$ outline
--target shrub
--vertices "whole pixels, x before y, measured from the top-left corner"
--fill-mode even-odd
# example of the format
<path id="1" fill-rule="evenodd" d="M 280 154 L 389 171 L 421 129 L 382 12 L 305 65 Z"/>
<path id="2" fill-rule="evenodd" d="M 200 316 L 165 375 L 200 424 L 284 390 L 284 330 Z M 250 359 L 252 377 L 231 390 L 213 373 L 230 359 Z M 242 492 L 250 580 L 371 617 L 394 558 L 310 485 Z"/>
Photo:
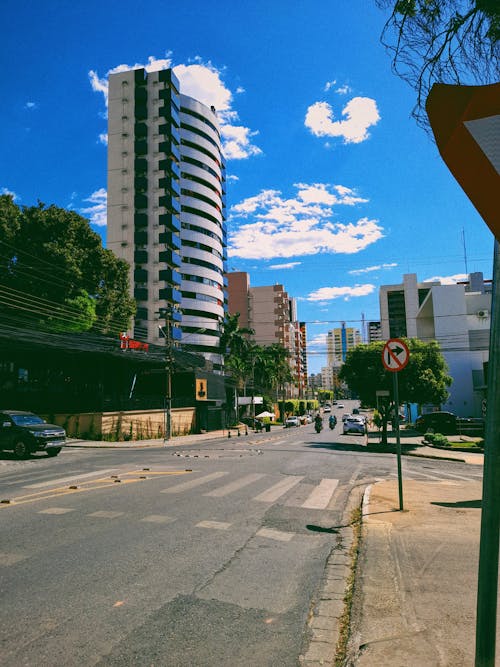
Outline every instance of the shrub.
<path id="1" fill-rule="evenodd" d="M 436 446 L 441 447 L 445 447 L 450 446 L 448 439 L 442 433 L 427 432 L 425 435 L 425 440 L 430 443 Z"/>

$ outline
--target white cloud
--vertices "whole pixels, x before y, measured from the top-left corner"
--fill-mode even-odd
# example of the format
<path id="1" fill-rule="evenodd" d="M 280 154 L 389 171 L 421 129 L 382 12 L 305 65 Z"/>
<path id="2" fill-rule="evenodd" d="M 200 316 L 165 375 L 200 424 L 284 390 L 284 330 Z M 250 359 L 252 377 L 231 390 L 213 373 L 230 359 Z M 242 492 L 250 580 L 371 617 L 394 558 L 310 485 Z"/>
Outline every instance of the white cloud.
<path id="1" fill-rule="evenodd" d="M 233 225 L 233 230 L 229 236 L 231 255 L 248 259 L 288 258 L 319 253 L 356 253 L 383 237 L 383 229 L 376 220 L 371 220 L 365 217 L 353 222 L 344 223 L 333 220 L 333 206 L 346 205 L 351 206 L 368 201 L 357 196 L 353 190 L 344 186 L 315 183 L 310 185 L 301 183 L 295 185 L 297 192 L 295 197 L 286 199 L 282 197 L 282 192 L 275 190 L 263 190 L 258 195 L 245 199 L 231 208 L 231 220 L 240 226 Z M 252 217 L 252 222 L 245 222 L 248 217 Z"/>
<path id="2" fill-rule="evenodd" d="M 291 262 L 280 264 L 274 264 L 269 266 L 268 269 L 291 269 L 297 266 L 301 265 L 301 262 L 295 261 L 297 262 Z"/>
<path id="3" fill-rule="evenodd" d="M 341 86 L 335 90 L 336 93 L 341 95 L 345 95 L 351 93 L 352 91 L 352 89 L 347 84 L 343 84 L 345 85 Z"/>
<path id="4" fill-rule="evenodd" d="M 426 278 L 423 282 L 439 282 L 443 285 L 450 285 L 455 284 L 459 282 L 468 280 L 468 274 L 460 273 L 461 274 L 456 274 L 449 276 L 435 276 L 430 278 Z"/>
<path id="5" fill-rule="evenodd" d="M 253 139 L 258 133 L 242 125 L 237 124 L 239 117 L 237 112 L 233 107 L 233 95 L 222 79 L 223 70 L 215 67 L 211 62 L 203 63 L 199 57 L 189 64 L 181 64 L 174 66 L 171 57 L 160 59 L 150 56 L 147 64 L 136 64 L 131 66 L 123 64 L 109 70 L 105 76 L 100 78 L 95 70 L 90 70 L 89 75 L 90 83 L 93 90 L 103 94 L 106 107 L 108 106 L 108 76 L 113 73 L 121 72 L 137 68 L 144 68 L 149 72 L 157 71 L 171 67 L 180 81 L 182 93 L 192 97 L 209 106 L 214 106 L 217 111 L 221 132 L 224 153 L 227 159 L 243 159 L 262 153 L 261 149 L 253 143 Z M 236 93 L 244 92 L 241 86 L 236 89 Z"/>
<path id="6" fill-rule="evenodd" d="M 326 102 L 317 102 L 308 108 L 305 119 L 305 126 L 316 136 L 343 137 L 345 143 L 359 143 L 369 138 L 368 128 L 377 124 L 380 118 L 375 100 L 364 97 L 353 97 L 342 110 L 343 120 L 334 120 L 333 108 Z"/>
<path id="7" fill-rule="evenodd" d="M 398 266 L 398 263 L 385 263 L 383 264 L 370 266 L 366 268 L 351 270 L 347 273 L 357 275 L 376 271 L 381 270 L 390 269 Z"/>
<path id="8" fill-rule="evenodd" d="M 90 218 L 91 224 L 101 227 L 105 227 L 107 223 L 107 191 L 103 188 L 101 188 L 94 192 L 87 198 L 83 201 L 89 202 L 92 206 L 80 209 L 80 213 Z"/>
<path id="9" fill-rule="evenodd" d="M 307 340 L 307 348 L 314 347 L 326 348 L 327 342 L 327 334 L 325 333 L 320 333 L 322 334 L 317 334 L 314 338 L 310 339 Z"/>
<path id="10" fill-rule="evenodd" d="M 108 134 L 106 133 L 100 133 L 99 136 L 99 143 L 106 145 L 108 144 Z"/>
<path id="11" fill-rule="evenodd" d="M 334 86 L 337 84 L 336 80 L 331 80 L 333 81 L 330 81 L 325 84 L 324 91 L 327 92 Z"/>
<path id="12" fill-rule="evenodd" d="M 14 201 L 20 200 L 17 194 L 13 191 L 5 187 L 2 187 L 0 190 L 0 195 L 11 195 Z"/>
<path id="13" fill-rule="evenodd" d="M 33 110 L 38 108 L 38 104 L 34 102 L 30 101 L 27 101 L 24 107 L 26 109 Z"/>
<path id="14" fill-rule="evenodd" d="M 363 285 L 356 285 L 352 287 L 345 286 L 341 287 L 322 287 L 306 296 L 308 301 L 319 302 L 330 301 L 339 298 L 343 298 L 344 300 L 348 300 L 353 297 L 360 297 L 369 295 L 377 288 L 372 284 L 365 284 Z"/>
<path id="15" fill-rule="evenodd" d="M 238 94 L 241 94 L 246 92 L 245 88 L 241 86 L 238 86 L 235 92 Z"/>
<path id="16" fill-rule="evenodd" d="M 226 181 L 235 182 L 239 181 L 239 177 L 237 175 L 231 174 L 230 175 L 226 175 Z"/>

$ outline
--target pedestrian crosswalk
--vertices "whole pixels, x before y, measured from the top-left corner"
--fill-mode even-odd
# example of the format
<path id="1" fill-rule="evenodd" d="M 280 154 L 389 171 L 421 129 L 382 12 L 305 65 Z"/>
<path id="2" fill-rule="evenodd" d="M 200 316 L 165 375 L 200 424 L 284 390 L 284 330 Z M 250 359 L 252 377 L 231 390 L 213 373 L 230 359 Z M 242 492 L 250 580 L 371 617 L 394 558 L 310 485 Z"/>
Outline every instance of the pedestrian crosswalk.
<path id="1" fill-rule="evenodd" d="M 188 494 L 200 495 L 207 499 L 221 499 L 232 496 L 252 502 L 263 503 L 269 506 L 275 503 L 280 503 L 286 506 L 311 510 L 329 510 L 339 483 L 339 479 L 325 478 L 314 481 L 308 480 L 302 475 L 279 475 L 268 473 L 235 474 L 225 470 L 220 470 L 211 472 L 178 470 L 177 474 L 184 474 L 180 483 L 175 472 L 170 471 L 169 475 L 148 471 L 140 479 L 170 481 L 169 486 L 158 489 L 157 493 L 173 495 Z M 39 503 L 54 497 L 61 498 L 80 491 L 89 493 L 98 488 L 123 488 L 123 483 L 131 481 L 131 472 L 124 471 L 118 472 L 116 468 L 47 480 L 23 486 L 31 492 L 12 496 L 8 505 L 0 508 L 4 509 L 21 504 Z M 97 518 L 117 518 L 121 513 L 99 511 L 91 515 Z M 165 519 L 151 514 L 147 520 L 151 522 L 161 522 Z M 52 508 L 43 512 L 63 513 L 62 510 Z M 122 485 L 112 485 L 116 481 L 123 481 Z M 134 481 L 139 481 L 136 473 Z"/>

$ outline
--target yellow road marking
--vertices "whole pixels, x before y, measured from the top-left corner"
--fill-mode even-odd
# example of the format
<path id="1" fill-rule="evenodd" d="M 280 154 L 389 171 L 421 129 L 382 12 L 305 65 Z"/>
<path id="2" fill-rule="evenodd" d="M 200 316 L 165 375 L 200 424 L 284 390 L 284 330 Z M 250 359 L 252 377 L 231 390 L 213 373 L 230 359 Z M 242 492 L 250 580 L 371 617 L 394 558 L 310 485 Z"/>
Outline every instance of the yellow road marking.
<path id="1" fill-rule="evenodd" d="M 180 475 L 185 474 L 190 471 L 185 470 L 181 471 L 172 470 L 174 471 L 148 471 L 138 470 L 136 471 L 131 471 L 123 473 L 123 475 L 129 475 L 138 474 L 147 477 L 151 475 Z"/>
<path id="2" fill-rule="evenodd" d="M 35 502 L 41 500 L 90 491 L 106 488 L 115 487 L 127 484 L 140 482 L 147 478 L 147 476 L 121 480 L 120 484 L 117 484 L 115 479 L 111 479 L 108 475 L 108 477 L 92 480 L 87 480 L 81 484 L 78 488 L 59 487 L 12 498 L 8 504 L 0 504 L 0 508 L 12 507 L 17 505 Z M 180 475 L 187 474 L 188 471 L 167 471 L 159 474 Z M 139 474 L 135 471 L 128 471 L 117 477 L 122 477 L 126 475 Z"/>

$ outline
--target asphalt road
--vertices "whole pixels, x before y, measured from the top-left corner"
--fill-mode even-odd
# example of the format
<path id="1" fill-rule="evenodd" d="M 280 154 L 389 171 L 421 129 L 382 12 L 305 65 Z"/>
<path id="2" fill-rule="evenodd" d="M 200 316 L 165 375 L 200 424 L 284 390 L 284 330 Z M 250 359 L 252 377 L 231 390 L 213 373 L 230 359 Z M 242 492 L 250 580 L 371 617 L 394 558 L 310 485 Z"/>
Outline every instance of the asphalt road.
<path id="1" fill-rule="evenodd" d="M 118 450 L 65 449 L 55 460 L 37 455 L 26 461 L 16 461 L 8 454 L 0 455 L 0 500 L 10 500 L 11 504 L 0 504 L 1 545 L 0 550 L 0 661 L 3 667 L 82 665 L 285 667 L 297 665 L 309 642 L 307 619 L 318 593 L 327 557 L 338 546 L 336 530 L 343 524 L 347 499 L 353 487 L 396 476 L 395 456 L 365 452 L 363 436 L 342 436 L 340 419 L 335 432 L 328 430 L 326 418 L 324 431 L 316 435 L 313 425 L 209 442 L 201 446 Z M 412 478 L 471 479 L 480 474 L 459 463 L 404 459 L 404 474 Z"/>

